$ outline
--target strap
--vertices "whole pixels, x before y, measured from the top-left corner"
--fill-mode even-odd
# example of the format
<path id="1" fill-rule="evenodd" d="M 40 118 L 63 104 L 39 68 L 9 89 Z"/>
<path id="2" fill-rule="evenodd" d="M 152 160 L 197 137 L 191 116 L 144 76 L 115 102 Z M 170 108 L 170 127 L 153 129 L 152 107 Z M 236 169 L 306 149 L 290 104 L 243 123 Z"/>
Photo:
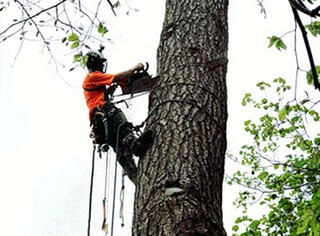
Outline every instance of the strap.
<path id="1" fill-rule="evenodd" d="M 104 86 L 99 86 L 94 88 L 90 88 L 90 89 L 83 86 L 83 89 L 87 91 L 94 91 L 101 90 L 107 87 Z"/>

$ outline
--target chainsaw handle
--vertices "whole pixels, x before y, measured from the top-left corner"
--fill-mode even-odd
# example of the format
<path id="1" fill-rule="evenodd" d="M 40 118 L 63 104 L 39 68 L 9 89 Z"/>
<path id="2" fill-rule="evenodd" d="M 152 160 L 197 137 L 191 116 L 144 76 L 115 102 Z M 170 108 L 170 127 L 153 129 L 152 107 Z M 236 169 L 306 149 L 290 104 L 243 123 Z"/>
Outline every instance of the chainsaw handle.
<path id="1" fill-rule="evenodd" d="M 149 68 L 149 64 L 150 63 L 146 62 L 146 67 L 142 69 L 136 70 L 135 73 L 143 72 L 147 72 L 147 71 Z"/>
<path id="2" fill-rule="evenodd" d="M 147 72 L 149 68 L 149 64 L 150 63 L 146 62 L 146 68 L 142 70 L 146 72 L 146 70 Z"/>

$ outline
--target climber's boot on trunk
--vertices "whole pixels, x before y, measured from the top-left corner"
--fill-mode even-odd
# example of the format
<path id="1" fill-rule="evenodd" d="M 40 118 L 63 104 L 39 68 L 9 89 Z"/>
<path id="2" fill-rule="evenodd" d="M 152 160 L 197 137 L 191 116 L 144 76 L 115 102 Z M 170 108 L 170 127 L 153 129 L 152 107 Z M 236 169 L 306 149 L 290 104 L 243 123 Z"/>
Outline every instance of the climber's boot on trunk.
<path id="1" fill-rule="evenodd" d="M 137 167 L 134 160 L 132 156 L 132 154 L 126 155 L 121 155 L 124 153 L 120 153 L 119 157 L 118 155 L 118 160 L 120 164 L 124 170 L 125 173 L 132 182 L 136 185 L 137 177 Z"/>
<path id="2" fill-rule="evenodd" d="M 153 132 L 150 130 L 148 130 L 144 132 L 139 138 L 134 141 L 132 148 L 132 153 L 136 156 L 140 157 L 144 156 L 150 147 L 153 141 Z"/>

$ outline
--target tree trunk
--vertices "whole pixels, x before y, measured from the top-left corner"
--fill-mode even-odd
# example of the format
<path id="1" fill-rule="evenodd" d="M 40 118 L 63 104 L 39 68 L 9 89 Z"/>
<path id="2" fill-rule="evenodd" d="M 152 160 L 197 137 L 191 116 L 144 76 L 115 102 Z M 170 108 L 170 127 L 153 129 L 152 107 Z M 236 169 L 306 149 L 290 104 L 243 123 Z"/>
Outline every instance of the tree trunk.
<path id="1" fill-rule="evenodd" d="M 138 184 L 136 189 L 133 225 L 133 235 L 138 236 L 150 235 L 154 236 L 161 235 L 171 236 L 176 235 L 196 235 L 221 236 L 226 235 L 223 225 L 222 216 L 222 189 L 226 143 L 227 99 L 226 83 L 228 36 L 227 14 L 228 0 L 167 0 L 166 7 L 166 14 L 158 50 L 158 72 L 160 80 L 150 95 L 149 113 L 147 128 L 153 130 L 155 134 L 154 144 L 145 156 L 139 160 Z"/>

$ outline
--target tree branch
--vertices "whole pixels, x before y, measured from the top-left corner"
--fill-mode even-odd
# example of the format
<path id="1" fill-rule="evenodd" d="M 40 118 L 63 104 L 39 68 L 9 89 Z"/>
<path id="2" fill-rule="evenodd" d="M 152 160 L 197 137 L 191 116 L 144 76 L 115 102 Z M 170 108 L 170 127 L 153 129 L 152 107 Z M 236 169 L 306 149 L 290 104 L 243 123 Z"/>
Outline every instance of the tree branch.
<path id="1" fill-rule="evenodd" d="M 4 35 L 6 32 L 15 26 L 28 21 L 31 20 L 36 17 L 54 8 L 56 8 L 60 5 L 66 1 L 67 0 L 62 0 L 56 4 L 44 9 L 33 15 L 29 15 L 24 6 L 21 2 L 17 1 L 20 6 L 21 6 L 28 16 L 28 18 L 24 19 L 21 20 L 17 22 L 12 24 L 5 29 L 5 30 L 0 33 L 0 36 Z"/>
<path id="2" fill-rule="evenodd" d="M 294 16 L 294 17 L 301 31 L 302 35 L 306 48 L 310 64 L 314 81 L 314 83 L 315 89 L 316 89 L 320 90 L 320 85 L 318 80 L 318 76 L 314 62 L 313 56 L 312 53 L 309 42 L 307 37 L 307 33 L 296 8 L 292 6 L 292 8 L 291 6 Z M 290 2 L 291 4 L 291 1 Z"/>
<path id="3" fill-rule="evenodd" d="M 312 10 L 309 10 L 304 4 L 301 0 L 289 0 L 290 5 L 295 9 L 300 11 L 307 15 L 312 16 L 310 17 L 315 17 L 320 16 L 319 12 L 320 10 L 320 6 L 319 6 Z"/>

